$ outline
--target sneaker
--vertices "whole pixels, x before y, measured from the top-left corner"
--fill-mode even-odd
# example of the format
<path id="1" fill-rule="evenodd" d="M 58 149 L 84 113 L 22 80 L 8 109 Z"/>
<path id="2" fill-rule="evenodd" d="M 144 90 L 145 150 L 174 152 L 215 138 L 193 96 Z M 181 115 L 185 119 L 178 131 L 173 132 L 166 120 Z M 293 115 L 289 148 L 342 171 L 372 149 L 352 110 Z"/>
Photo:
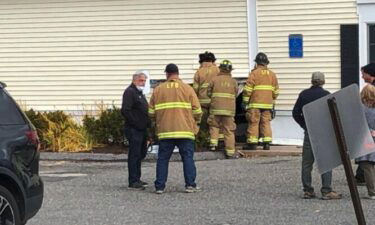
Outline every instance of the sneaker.
<path id="1" fill-rule="evenodd" d="M 263 150 L 270 150 L 270 144 L 268 143 L 264 143 L 263 148 Z"/>
<path id="2" fill-rule="evenodd" d="M 163 194 L 164 192 L 164 190 L 156 190 L 155 193 L 158 194 Z"/>
<path id="3" fill-rule="evenodd" d="M 322 199 L 325 200 L 330 200 L 341 199 L 342 197 L 342 195 L 336 192 L 332 191 L 327 193 L 322 193 Z"/>
<path id="4" fill-rule="evenodd" d="M 185 192 L 187 193 L 191 193 L 200 192 L 201 190 L 201 188 L 197 186 L 196 187 L 188 186 L 187 188 L 186 186 Z"/>
<path id="5" fill-rule="evenodd" d="M 145 188 L 142 184 L 141 182 L 135 182 L 137 183 L 130 184 L 128 187 L 128 189 L 133 190 L 144 190 Z"/>
<path id="6" fill-rule="evenodd" d="M 143 187 L 148 187 L 148 183 L 143 181 L 140 181 L 140 183 L 141 183 Z"/>
<path id="7" fill-rule="evenodd" d="M 315 193 L 313 192 L 304 192 L 303 198 L 306 199 L 312 199 L 316 197 Z"/>

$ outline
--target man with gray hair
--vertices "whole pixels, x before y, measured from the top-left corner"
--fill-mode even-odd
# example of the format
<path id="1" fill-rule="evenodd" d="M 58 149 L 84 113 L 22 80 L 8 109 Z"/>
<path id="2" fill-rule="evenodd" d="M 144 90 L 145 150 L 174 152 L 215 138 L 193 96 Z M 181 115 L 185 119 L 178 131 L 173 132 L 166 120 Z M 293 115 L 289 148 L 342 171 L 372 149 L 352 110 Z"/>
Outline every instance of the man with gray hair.
<path id="1" fill-rule="evenodd" d="M 141 181 L 141 161 L 145 158 L 147 151 L 147 128 L 150 127 L 150 120 L 148 116 L 148 104 L 143 92 L 147 78 L 148 71 L 139 70 L 134 73 L 132 84 L 124 91 L 121 111 L 125 121 L 124 133 L 129 142 L 128 161 L 128 175 L 129 189 L 142 190 L 147 186 L 146 182 Z"/>
<path id="2" fill-rule="evenodd" d="M 323 73 L 318 71 L 313 73 L 311 80 L 312 86 L 308 89 L 304 90 L 300 93 L 298 98 L 294 106 L 293 111 L 293 117 L 295 121 L 299 124 L 304 131 L 305 134 L 304 137 L 302 159 L 302 180 L 304 194 L 302 198 L 309 199 L 316 197 L 314 190 L 312 186 L 312 178 L 311 174 L 313 169 L 314 157 L 311 145 L 304 118 L 302 109 L 305 105 L 318 99 L 322 97 L 330 94 L 330 92 L 322 88 L 325 83 L 325 77 Z M 332 170 L 321 175 L 322 185 L 321 192 L 323 200 L 340 199 L 342 195 L 333 191 L 331 186 L 332 182 Z"/>

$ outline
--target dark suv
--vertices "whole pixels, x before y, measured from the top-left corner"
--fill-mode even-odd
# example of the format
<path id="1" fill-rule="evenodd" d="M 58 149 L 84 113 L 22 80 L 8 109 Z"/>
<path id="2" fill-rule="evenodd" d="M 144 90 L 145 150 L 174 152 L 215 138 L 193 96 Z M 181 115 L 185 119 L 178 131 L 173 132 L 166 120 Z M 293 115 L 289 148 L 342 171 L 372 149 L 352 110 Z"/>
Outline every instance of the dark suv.
<path id="1" fill-rule="evenodd" d="M 0 225 L 17 225 L 24 224 L 40 210 L 43 200 L 43 183 L 39 175 L 39 140 L 35 128 L 6 90 L 6 85 L 0 81 Z"/>

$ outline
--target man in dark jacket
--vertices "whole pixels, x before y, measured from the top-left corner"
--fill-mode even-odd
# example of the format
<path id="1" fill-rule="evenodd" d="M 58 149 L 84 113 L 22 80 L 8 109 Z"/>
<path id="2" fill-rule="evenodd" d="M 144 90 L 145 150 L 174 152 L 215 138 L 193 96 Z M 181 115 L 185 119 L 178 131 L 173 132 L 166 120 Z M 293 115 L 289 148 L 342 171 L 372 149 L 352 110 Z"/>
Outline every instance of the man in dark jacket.
<path id="1" fill-rule="evenodd" d="M 150 125 L 150 121 L 148 115 L 148 104 L 143 92 L 143 91 L 147 77 L 145 71 L 137 71 L 133 76 L 132 83 L 124 92 L 121 112 L 125 119 L 125 124 L 124 133 L 129 142 L 128 163 L 128 171 L 129 175 L 128 179 L 129 183 L 129 189 L 134 189 L 143 190 L 147 186 L 146 182 L 141 181 L 141 161 L 145 158 L 147 151 L 147 129 Z"/>
<path id="2" fill-rule="evenodd" d="M 361 69 L 361 71 L 363 80 L 367 83 L 369 83 L 375 86 L 375 63 L 371 63 L 364 66 Z"/>
<path id="3" fill-rule="evenodd" d="M 309 89 L 305 90 L 300 93 L 293 110 L 293 117 L 296 122 L 304 129 L 305 133 L 303 146 L 302 163 L 302 177 L 303 189 L 304 193 L 303 198 L 308 199 L 315 198 L 315 194 L 314 189 L 312 186 L 312 179 L 311 174 L 313 167 L 314 157 L 311 145 L 304 118 L 302 109 L 305 105 L 331 93 L 321 87 L 325 84 L 325 78 L 323 73 L 319 72 L 313 72 L 311 81 L 312 85 Z M 332 170 L 321 175 L 322 185 L 321 191 L 322 195 L 322 199 L 326 200 L 335 199 L 340 199 L 342 195 L 332 191 L 331 187 L 332 179 Z"/>

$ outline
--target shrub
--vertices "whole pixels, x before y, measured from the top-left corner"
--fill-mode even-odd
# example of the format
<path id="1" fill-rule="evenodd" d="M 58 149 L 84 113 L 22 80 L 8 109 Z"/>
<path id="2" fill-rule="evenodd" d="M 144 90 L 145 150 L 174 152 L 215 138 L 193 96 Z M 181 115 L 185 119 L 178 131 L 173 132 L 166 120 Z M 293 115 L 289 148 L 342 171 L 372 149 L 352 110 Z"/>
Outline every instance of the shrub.
<path id="1" fill-rule="evenodd" d="M 60 151 L 79 151 L 88 150 L 92 149 L 93 145 L 93 141 L 84 128 L 75 123 L 71 116 L 64 113 L 63 111 L 47 112 L 39 113 L 41 112 L 36 112 L 32 109 L 25 112 L 33 124 L 36 128 L 40 139 L 41 145 L 41 150 L 51 150 L 55 152 Z"/>
<path id="2" fill-rule="evenodd" d="M 122 144 L 124 141 L 123 132 L 124 124 L 124 120 L 121 113 L 121 110 L 115 106 L 112 106 L 112 108 L 106 109 L 101 111 L 97 119 L 93 116 L 85 115 L 83 121 L 83 125 L 86 130 L 90 136 L 94 139 L 96 143 L 101 144 Z"/>

